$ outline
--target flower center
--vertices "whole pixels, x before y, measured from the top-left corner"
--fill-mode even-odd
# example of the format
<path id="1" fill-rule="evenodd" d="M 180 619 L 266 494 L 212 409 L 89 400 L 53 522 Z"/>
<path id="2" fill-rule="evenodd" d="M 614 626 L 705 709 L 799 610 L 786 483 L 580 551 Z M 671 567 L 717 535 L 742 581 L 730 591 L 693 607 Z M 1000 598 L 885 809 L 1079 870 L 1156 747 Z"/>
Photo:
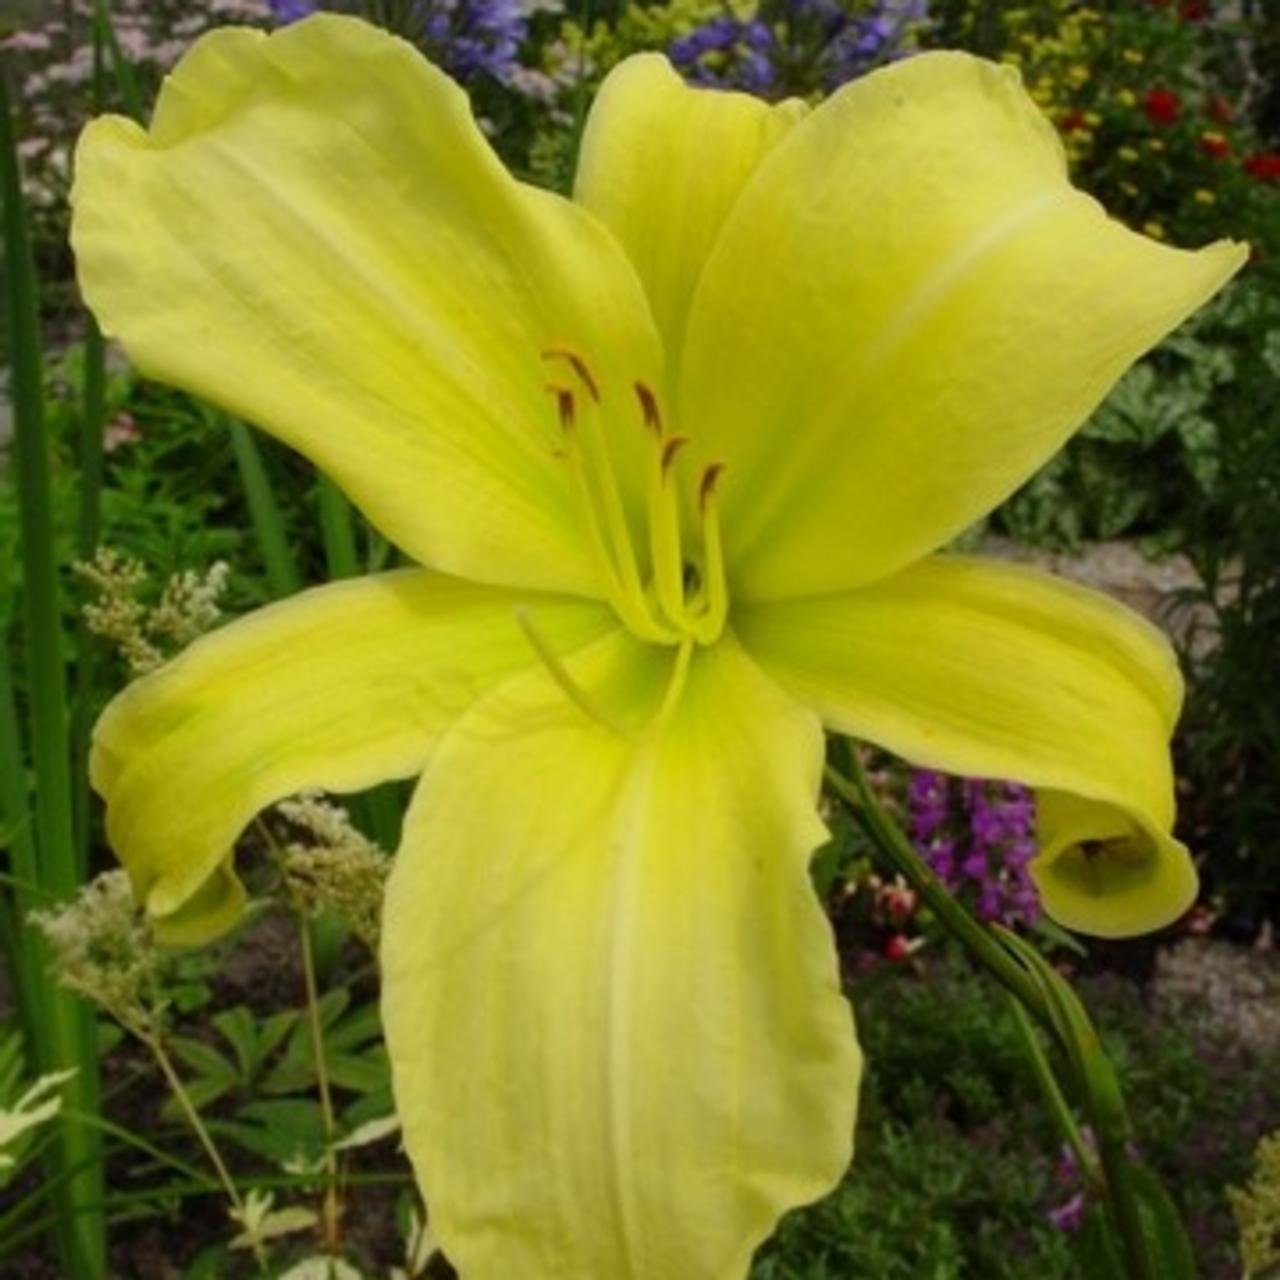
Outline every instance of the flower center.
<path id="1" fill-rule="evenodd" d="M 570 350 L 555 347 L 542 355 L 569 376 L 547 388 L 555 398 L 563 439 L 561 455 L 570 470 L 585 529 L 596 554 L 605 596 L 625 626 L 641 641 L 670 646 L 710 645 L 718 639 L 727 620 L 728 600 L 716 492 L 724 466 L 718 462 L 705 465 L 698 478 L 694 520 L 683 520 L 678 473 L 687 437 L 666 432 L 655 392 L 643 382 L 634 382 L 627 409 L 648 441 L 644 533 L 638 537 L 624 505 L 604 427 L 601 386 L 582 356 Z"/>

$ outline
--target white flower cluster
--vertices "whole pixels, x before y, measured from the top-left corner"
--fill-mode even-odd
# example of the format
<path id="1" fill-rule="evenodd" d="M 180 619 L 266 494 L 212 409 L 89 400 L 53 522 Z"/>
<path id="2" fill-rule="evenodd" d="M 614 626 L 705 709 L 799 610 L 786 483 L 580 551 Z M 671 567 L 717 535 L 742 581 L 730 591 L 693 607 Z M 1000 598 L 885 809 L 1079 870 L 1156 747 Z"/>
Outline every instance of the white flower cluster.
<path id="1" fill-rule="evenodd" d="M 160 955 L 152 939 L 150 927 L 123 869 L 102 873 L 82 888 L 76 899 L 58 908 L 30 913 L 30 920 L 42 933 L 52 953 L 53 968 L 61 984 L 96 1003 L 124 1026 L 145 1039 L 158 1032 L 164 1007 L 159 997 Z"/>
<path id="2" fill-rule="evenodd" d="M 334 911 L 365 946 L 377 953 L 383 897 L 390 864 L 389 856 L 377 845 L 360 834 L 343 808 L 310 794 L 277 805 L 279 813 L 305 838 L 286 845 L 283 860 L 287 896 L 296 908 L 309 914 L 324 910 Z"/>
<path id="3" fill-rule="evenodd" d="M 77 563 L 75 571 L 93 587 L 98 598 L 83 609 L 89 631 L 114 645 L 126 663 L 132 679 L 147 674 L 216 624 L 221 615 L 218 601 L 225 588 L 229 569 L 225 562 L 217 562 L 202 573 L 189 569 L 169 577 L 156 604 L 148 607 L 138 599 L 148 579 L 141 563 L 102 547 L 92 561 Z"/>

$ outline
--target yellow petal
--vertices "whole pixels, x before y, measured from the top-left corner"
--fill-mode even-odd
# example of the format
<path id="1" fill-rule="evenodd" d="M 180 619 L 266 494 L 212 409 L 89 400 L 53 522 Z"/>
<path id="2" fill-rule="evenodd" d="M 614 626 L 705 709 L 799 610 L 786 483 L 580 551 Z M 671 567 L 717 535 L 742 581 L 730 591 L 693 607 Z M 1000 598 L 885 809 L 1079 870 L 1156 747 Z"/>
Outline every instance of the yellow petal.
<path id="1" fill-rule="evenodd" d="M 150 131 L 114 116 L 88 127 L 77 151 L 73 235 L 82 290 L 101 323 L 149 375 L 198 393 L 269 430 L 329 472 L 381 530 L 424 564 L 477 580 L 585 593 L 596 589 L 596 567 L 584 549 L 547 379 L 546 347 L 569 344 L 592 355 L 598 380 L 628 388 L 636 377 L 653 377 L 661 354 L 643 294 L 625 254 L 590 216 L 566 200 L 518 184 L 505 173 L 472 120 L 464 93 L 406 43 L 351 18 L 323 14 L 273 34 L 226 28 L 203 37 L 166 80 Z"/>
<path id="2" fill-rule="evenodd" d="M 171 663 L 130 686 L 109 705 L 95 728 L 91 766 L 93 784 L 106 800 L 108 839 L 131 875 L 136 893 L 176 941 L 198 941 L 231 924 L 244 897 L 229 858 L 233 843 L 256 812 L 282 797 L 310 787 L 347 792 L 418 772 L 447 726 L 499 680 L 535 660 L 512 612 L 520 604 L 530 605 L 543 635 L 557 648 L 570 650 L 613 626 L 603 606 L 551 597 L 533 598 L 412 569 L 320 587 L 258 611 L 198 641 Z"/>
<path id="3" fill-rule="evenodd" d="M 694 657 L 684 695 L 662 731 L 633 742 L 609 733 L 568 702 L 541 672 L 511 680 L 452 729 L 419 786 L 388 891 L 383 944 L 384 1018 L 403 1133 L 443 1248 L 464 1277 L 527 1277 L 531 1280 L 736 1280 L 782 1210 L 820 1195 L 837 1180 L 849 1157 L 860 1064 L 848 1006 L 840 995 L 832 935 L 806 875 L 810 852 L 825 836 L 814 809 L 823 746 L 817 720 L 782 695 L 730 641 Z M 638 723 L 656 700 L 670 659 L 619 636 L 580 653 L 573 674 L 604 702 Z"/>
<path id="4" fill-rule="evenodd" d="M 957 774 L 1012 779 L 1040 789 L 1040 854 L 1031 867 L 1047 910 L 1060 922 L 1086 932 L 1115 937 L 1161 927 L 1180 915 L 1195 897 L 1196 877 L 1187 852 L 1170 834 L 1175 809 L 1168 742 L 1180 707 L 1181 684 L 1174 656 L 1162 635 L 1137 615 L 1102 595 L 1026 568 L 958 556 L 931 558 L 893 577 L 854 592 L 739 609 L 734 625 L 749 651 L 782 685 L 840 731 L 880 745 L 918 765 Z"/>
<path id="5" fill-rule="evenodd" d="M 1222 242 L 1196 253 L 1175 250 L 1129 232 L 1069 185 L 1059 140 L 1010 70 L 958 53 L 929 53 L 875 72 L 842 89 L 792 130 L 756 171 L 711 253 L 689 316 L 679 402 L 680 427 L 708 457 L 728 462 L 719 491 L 736 596 L 765 599 L 844 590 L 886 575 L 939 547 L 1001 500 L 1060 447 L 1129 364 L 1214 293 L 1244 263 L 1246 248 Z"/>
<path id="6" fill-rule="evenodd" d="M 671 360 L 679 356 L 689 302 L 712 245 L 746 182 L 764 157 L 808 110 L 798 99 L 772 105 L 746 94 L 689 88 L 660 54 L 641 54 L 625 60 L 607 76 L 592 106 L 584 131 L 575 186 L 575 199 L 597 214 L 626 248 L 642 279 Z"/>

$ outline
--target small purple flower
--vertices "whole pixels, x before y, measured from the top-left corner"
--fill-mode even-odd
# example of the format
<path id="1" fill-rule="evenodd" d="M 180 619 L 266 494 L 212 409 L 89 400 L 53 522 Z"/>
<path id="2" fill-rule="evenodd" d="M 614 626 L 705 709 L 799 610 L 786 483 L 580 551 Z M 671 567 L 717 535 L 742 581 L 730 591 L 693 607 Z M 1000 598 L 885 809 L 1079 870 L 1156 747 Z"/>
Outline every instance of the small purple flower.
<path id="1" fill-rule="evenodd" d="M 315 13 L 317 6 L 312 0 L 268 0 L 271 19 L 275 26 L 285 26 L 300 20 Z"/>
<path id="2" fill-rule="evenodd" d="M 1047 1211 L 1046 1218 L 1056 1230 L 1070 1234 L 1077 1232 L 1082 1224 L 1085 1207 L 1085 1198 L 1083 1192 L 1077 1192 L 1071 1198 Z"/>

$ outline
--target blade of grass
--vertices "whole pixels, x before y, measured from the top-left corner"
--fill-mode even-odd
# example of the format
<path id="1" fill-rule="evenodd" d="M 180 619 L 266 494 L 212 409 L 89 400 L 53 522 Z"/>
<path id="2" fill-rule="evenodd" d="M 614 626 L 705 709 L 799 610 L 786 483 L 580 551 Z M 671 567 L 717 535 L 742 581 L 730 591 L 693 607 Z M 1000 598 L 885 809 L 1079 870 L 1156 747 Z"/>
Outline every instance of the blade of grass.
<path id="1" fill-rule="evenodd" d="M 12 369 L 11 378 L 14 418 L 13 454 L 19 501 L 27 685 L 31 727 L 30 740 L 35 779 L 34 810 L 39 884 L 61 898 L 73 894 L 81 879 L 72 823 L 70 755 L 58 572 L 55 559 L 48 449 L 44 419 L 42 355 L 36 278 L 22 193 L 7 81 L 0 75 L 0 175 Z M 78 1169 L 59 1194 L 59 1207 L 69 1215 L 68 1229 L 56 1233 L 65 1274 L 90 1280 L 103 1274 L 105 1266 L 104 1227 L 102 1212 L 79 1211 L 102 1198 L 102 1175 L 99 1134 L 67 1118 L 61 1121 L 55 1166 Z M 83 1111 L 97 1110 L 98 1080 L 95 1026 L 88 1009 L 54 982 L 43 965 L 24 985 L 40 984 L 39 1005 L 28 1017 L 38 1028 L 35 1045 L 43 1073 L 74 1066 L 78 1072 L 68 1084 L 68 1099 Z"/>
<path id="2" fill-rule="evenodd" d="M 271 594 L 278 599 L 301 590 L 302 577 L 288 540 L 279 506 L 276 501 L 257 442 L 248 426 L 234 419 L 227 419 L 232 445 Z"/>
<path id="3" fill-rule="evenodd" d="M 0 845 L 5 849 L 13 876 L 4 878 L 11 892 L 12 909 L 6 920 L 8 958 L 18 987 L 19 1005 L 27 1042 L 35 1047 L 39 1033 L 36 1023 L 40 989 L 39 967 L 42 962 L 35 933 L 22 927 L 28 911 L 39 904 L 37 899 L 39 874 L 26 772 L 26 757 L 18 715 L 11 668 L 9 635 L 0 632 Z M 36 893 L 21 887 L 30 885 Z"/>
<path id="4" fill-rule="evenodd" d="M 81 560 L 91 559 L 97 547 L 100 530 L 104 442 L 105 342 L 94 317 L 86 311 L 79 431 L 80 506 L 77 533 L 77 554 Z M 76 629 L 76 690 L 72 720 L 73 814 L 77 851 L 83 867 L 87 864 L 90 829 L 90 793 L 87 764 L 96 685 L 94 640 L 82 617 Z M 105 62 L 108 37 L 115 35 L 103 0 L 96 0 L 91 26 L 93 55 L 92 106 L 95 115 L 105 107 Z"/>
<path id="5" fill-rule="evenodd" d="M 107 51 L 121 103 L 128 115 L 141 123 L 144 117 L 143 99 L 134 69 L 123 52 L 116 34 L 111 15 L 109 0 L 94 0 L 93 21 L 95 44 Z"/>
<path id="6" fill-rule="evenodd" d="M 333 579 L 352 577 L 360 573 L 356 542 L 355 525 L 351 506 L 336 485 L 322 474 L 318 479 L 317 498 L 321 529 L 329 577 Z"/>

